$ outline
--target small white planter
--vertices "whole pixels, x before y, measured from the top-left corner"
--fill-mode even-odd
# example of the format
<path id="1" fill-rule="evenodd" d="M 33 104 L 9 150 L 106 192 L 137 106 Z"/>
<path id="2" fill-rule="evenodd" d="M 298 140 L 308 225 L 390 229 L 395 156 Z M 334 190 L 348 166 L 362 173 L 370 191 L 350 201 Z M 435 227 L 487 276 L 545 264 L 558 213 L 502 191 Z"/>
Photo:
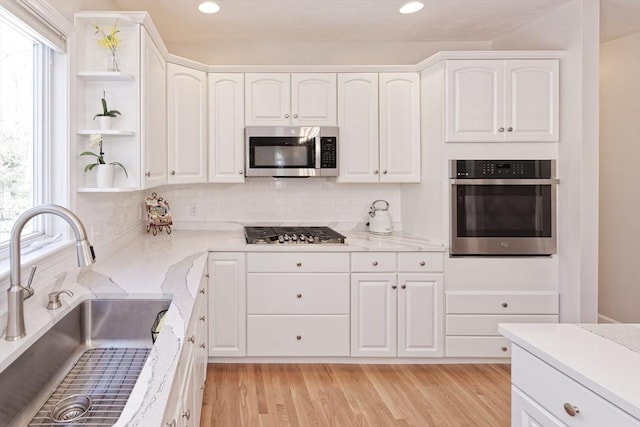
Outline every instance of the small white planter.
<path id="1" fill-rule="evenodd" d="M 96 166 L 96 186 L 99 188 L 109 188 L 113 186 L 114 177 L 115 169 L 115 165 L 109 164 L 101 164 Z"/>
<path id="2" fill-rule="evenodd" d="M 112 126 L 112 122 L 113 118 L 108 116 L 98 116 L 97 119 L 99 123 L 100 130 L 111 130 Z"/>

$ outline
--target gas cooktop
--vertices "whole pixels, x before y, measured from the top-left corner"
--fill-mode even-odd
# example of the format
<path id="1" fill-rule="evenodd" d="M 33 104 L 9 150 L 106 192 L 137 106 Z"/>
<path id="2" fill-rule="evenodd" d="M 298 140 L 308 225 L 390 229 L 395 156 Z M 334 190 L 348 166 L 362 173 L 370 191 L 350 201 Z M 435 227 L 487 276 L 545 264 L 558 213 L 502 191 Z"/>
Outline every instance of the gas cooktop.
<path id="1" fill-rule="evenodd" d="M 323 226 L 285 227 L 257 226 L 244 226 L 245 239 L 248 244 L 344 244 L 346 237 L 328 227 Z"/>

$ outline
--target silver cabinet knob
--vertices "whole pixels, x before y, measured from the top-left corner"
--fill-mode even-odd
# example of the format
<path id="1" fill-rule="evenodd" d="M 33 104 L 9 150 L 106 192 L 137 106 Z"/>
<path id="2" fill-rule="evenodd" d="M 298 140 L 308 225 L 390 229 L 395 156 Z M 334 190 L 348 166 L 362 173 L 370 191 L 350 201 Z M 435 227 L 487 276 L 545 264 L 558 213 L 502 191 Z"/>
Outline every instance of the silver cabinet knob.
<path id="1" fill-rule="evenodd" d="M 205 316 L 203 315 L 199 317 L 199 320 L 203 322 L 206 320 Z"/>
<path id="2" fill-rule="evenodd" d="M 407 285 L 406 287 L 406 284 L 402 284 L 404 285 L 401 285 L 401 289 L 406 289 Z"/>
<path id="3" fill-rule="evenodd" d="M 507 130 L 508 132 L 512 132 L 513 130 L 513 128 L 512 127 L 508 127 Z"/>
<path id="4" fill-rule="evenodd" d="M 169 173 L 173 176 L 176 174 L 175 170 L 173 170 Z"/>
<path id="5" fill-rule="evenodd" d="M 291 116 L 289 114 L 285 114 L 284 116 L 285 118 L 289 118 Z"/>
<path id="6" fill-rule="evenodd" d="M 190 410 L 188 409 L 182 413 L 182 417 L 186 418 L 188 421 L 190 418 Z"/>
<path id="7" fill-rule="evenodd" d="M 296 294 L 296 298 L 301 299 L 302 298 L 302 294 L 301 293 L 297 293 L 299 294 Z"/>
<path id="8" fill-rule="evenodd" d="M 373 261 L 372 264 L 374 266 L 378 266 L 378 262 L 377 261 Z"/>
<path id="9" fill-rule="evenodd" d="M 424 261 L 420 261 L 419 265 L 421 266 L 425 266 L 426 264 L 426 262 Z"/>
<path id="10" fill-rule="evenodd" d="M 503 352 L 507 352 L 508 348 L 506 346 L 502 346 L 501 349 Z"/>
<path id="11" fill-rule="evenodd" d="M 392 285 L 392 289 L 395 289 L 393 290 L 397 289 L 397 285 Z"/>
<path id="12" fill-rule="evenodd" d="M 384 170 L 383 173 L 385 175 L 388 173 L 387 170 Z"/>
<path id="13" fill-rule="evenodd" d="M 497 130 L 502 133 L 503 132 L 505 131 L 505 128 L 503 127 L 501 127 Z"/>
<path id="14" fill-rule="evenodd" d="M 145 173 L 146 178 L 147 177 L 150 177 L 151 176 L 151 172 L 149 171 Z"/>
<path id="15" fill-rule="evenodd" d="M 195 342 L 195 336 L 194 335 L 190 336 L 187 340 L 188 342 L 193 343 Z"/>
<path id="16" fill-rule="evenodd" d="M 205 343 L 201 343 L 199 346 L 200 348 L 205 349 L 206 347 Z"/>
<path id="17" fill-rule="evenodd" d="M 301 267 L 302 265 L 302 263 L 301 262 L 297 262 L 296 265 L 297 267 Z"/>
<path id="18" fill-rule="evenodd" d="M 243 175 L 243 170 L 241 170 L 237 173 L 240 175 Z"/>
<path id="19" fill-rule="evenodd" d="M 501 306 L 504 308 L 507 308 L 508 307 L 508 303 L 507 302 L 503 302 L 502 304 L 501 302 Z"/>
<path id="20" fill-rule="evenodd" d="M 176 420 L 174 419 L 171 420 L 173 421 L 165 423 L 166 427 L 176 427 Z"/>
<path id="21" fill-rule="evenodd" d="M 378 170 L 374 170 L 374 174 L 377 174 L 375 175 L 379 174 L 379 171 Z"/>
<path id="22" fill-rule="evenodd" d="M 198 291 L 202 294 L 205 294 L 205 288 L 202 288 Z"/>
<path id="23" fill-rule="evenodd" d="M 294 118 L 298 118 L 298 114 L 294 114 L 293 117 Z"/>
<path id="24" fill-rule="evenodd" d="M 301 335 L 297 335 L 296 338 L 296 340 L 300 341 L 302 338 L 302 336 Z"/>
<path id="25" fill-rule="evenodd" d="M 564 406 L 565 411 L 569 416 L 573 417 L 577 414 L 580 413 L 579 408 L 569 403 L 564 403 L 563 408 Z"/>

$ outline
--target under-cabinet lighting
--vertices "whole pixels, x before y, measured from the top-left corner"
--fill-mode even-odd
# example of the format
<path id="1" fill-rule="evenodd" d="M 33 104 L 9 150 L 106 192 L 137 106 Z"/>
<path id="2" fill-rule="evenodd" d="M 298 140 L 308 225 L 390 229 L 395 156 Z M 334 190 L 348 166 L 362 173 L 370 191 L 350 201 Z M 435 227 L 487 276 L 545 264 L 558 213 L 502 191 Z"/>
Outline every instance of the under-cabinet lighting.
<path id="1" fill-rule="evenodd" d="M 206 1 L 201 3 L 198 7 L 199 10 L 203 13 L 209 14 L 213 14 L 219 11 L 221 7 L 217 4 L 211 1 Z"/>
<path id="2" fill-rule="evenodd" d="M 421 10 L 424 6 L 423 2 L 417 1 L 413 1 L 403 5 L 399 10 L 400 13 L 405 14 L 409 14 L 417 12 Z"/>

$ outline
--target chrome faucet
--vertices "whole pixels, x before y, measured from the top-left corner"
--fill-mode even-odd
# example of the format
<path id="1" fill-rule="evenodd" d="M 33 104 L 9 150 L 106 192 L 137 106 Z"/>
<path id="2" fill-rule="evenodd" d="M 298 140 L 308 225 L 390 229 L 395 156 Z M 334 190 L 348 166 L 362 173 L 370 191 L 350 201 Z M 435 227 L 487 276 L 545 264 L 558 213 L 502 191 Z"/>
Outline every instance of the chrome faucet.
<path id="1" fill-rule="evenodd" d="M 12 341 L 18 340 L 26 335 L 24 320 L 24 300 L 34 293 L 29 290 L 30 286 L 26 288 L 21 286 L 20 239 L 21 232 L 28 221 L 38 215 L 47 213 L 57 215 L 69 223 L 75 235 L 78 265 L 82 267 L 92 264 L 95 259 L 93 248 L 88 242 L 86 230 L 77 216 L 67 209 L 57 205 L 41 205 L 29 209 L 20 215 L 12 227 L 9 246 L 10 258 L 10 286 L 8 290 L 8 300 L 7 323 L 5 340 Z M 32 276 L 36 270 L 32 269 Z"/>

